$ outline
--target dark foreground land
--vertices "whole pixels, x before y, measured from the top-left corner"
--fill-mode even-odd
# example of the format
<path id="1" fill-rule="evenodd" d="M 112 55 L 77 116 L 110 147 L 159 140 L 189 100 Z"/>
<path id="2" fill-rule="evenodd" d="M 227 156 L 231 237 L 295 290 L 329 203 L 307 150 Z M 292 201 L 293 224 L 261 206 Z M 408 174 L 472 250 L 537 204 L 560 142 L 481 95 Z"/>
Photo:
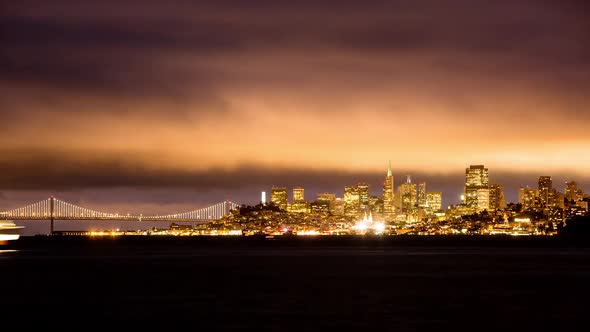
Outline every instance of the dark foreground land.
<path id="1" fill-rule="evenodd" d="M 159 330 L 226 330 L 247 328 L 268 331 L 353 330 L 410 331 L 417 330 L 440 331 L 466 330 L 523 331 L 560 331 L 585 330 L 588 325 L 590 302 L 590 242 L 585 240 L 568 240 L 553 238 L 444 238 L 422 237 L 362 238 L 277 238 L 273 240 L 248 238 L 189 238 L 127 237 L 97 239 L 58 237 L 22 238 L 10 247 L 16 251 L 0 251 L 0 318 L 22 327 L 41 326 L 45 327 L 116 328 L 122 325 L 155 328 Z"/>

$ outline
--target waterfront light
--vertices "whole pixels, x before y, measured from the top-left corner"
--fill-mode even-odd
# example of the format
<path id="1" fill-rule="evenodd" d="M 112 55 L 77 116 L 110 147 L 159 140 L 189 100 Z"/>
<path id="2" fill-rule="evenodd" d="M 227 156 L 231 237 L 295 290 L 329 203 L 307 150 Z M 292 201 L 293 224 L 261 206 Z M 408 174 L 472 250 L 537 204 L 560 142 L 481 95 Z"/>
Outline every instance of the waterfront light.
<path id="1" fill-rule="evenodd" d="M 368 226 L 366 222 L 359 222 L 354 228 L 359 231 L 363 232 L 367 230 Z"/>
<path id="2" fill-rule="evenodd" d="M 315 230 L 311 230 L 307 231 L 302 231 L 297 233 L 297 235 L 307 236 L 312 235 L 320 235 L 320 232 L 319 232 Z"/>
<path id="3" fill-rule="evenodd" d="M 385 226 L 384 223 L 380 222 L 377 223 L 373 226 L 375 227 L 373 227 L 376 232 L 381 233 L 385 230 Z"/>

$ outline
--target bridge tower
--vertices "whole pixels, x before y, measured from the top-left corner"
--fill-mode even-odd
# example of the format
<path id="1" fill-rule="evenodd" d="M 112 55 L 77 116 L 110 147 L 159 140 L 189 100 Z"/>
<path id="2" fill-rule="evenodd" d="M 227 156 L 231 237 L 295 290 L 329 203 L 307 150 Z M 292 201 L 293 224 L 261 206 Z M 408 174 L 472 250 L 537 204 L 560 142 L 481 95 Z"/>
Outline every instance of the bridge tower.
<path id="1" fill-rule="evenodd" d="M 223 216 L 226 216 L 230 214 L 231 205 L 229 201 L 227 199 L 223 204 L 224 207 L 223 212 Z"/>
<path id="2" fill-rule="evenodd" d="M 55 199 L 52 195 L 52 197 L 50 197 L 50 235 L 53 235 L 54 233 L 54 211 Z"/>

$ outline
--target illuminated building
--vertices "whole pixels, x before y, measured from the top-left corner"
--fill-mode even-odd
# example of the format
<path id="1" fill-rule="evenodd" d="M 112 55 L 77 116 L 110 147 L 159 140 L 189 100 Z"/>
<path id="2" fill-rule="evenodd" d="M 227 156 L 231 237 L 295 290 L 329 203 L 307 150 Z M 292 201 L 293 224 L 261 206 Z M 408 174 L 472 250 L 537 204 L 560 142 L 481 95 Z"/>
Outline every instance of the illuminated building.
<path id="1" fill-rule="evenodd" d="M 461 205 L 450 205 L 446 211 L 446 216 L 449 220 L 456 219 L 460 219 L 462 215 L 463 216 L 465 215 L 472 214 L 473 210 L 465 205 L 463 204 L 459 204 Z"/>
<path id="2" fill-rule="evenodd" d="M 424 208 L 427 206 L 427 200 L 426 183 L 424 182 L 420 182 L 418 185 L 418 206 Z"/>
<path id="3" fill-rule="evenodd" d="M 318 200 L 314 202 L 313 201 L 310 205 L 311 211 L 313 213 L 324 213 L 329 214 L 331 211 L 330 206 L 330 202 L 328 201 L 324 201 Z"/>
<path id="4" fill-rule="evenodd" d="M 317 195 L 317 201 L 325 201 L 332 202 L 336 200 L 336 195 L 333 193 L 321 193 Z"/>
<path id="5" fill-rule="evenodd" d="M 388 167 L 387 174 L 383 188 L 383 212 L 384 216 L 387 221 L 393 220 L 395 214 L 394 195 L 394 178 L 391 171 L 391 164 L 390 162 Z"/>
<path id="6" fill-rule="evenodd" d="M 357 189 L 359 196 L 359 208 L 361 212 L 364 212 L 369 210 L 370 201 L 369 186 L 365 184 L 359 184 L 357 185 Z"/>
<path id="7" fill-rule="evenodd" d="M 346 186 L 344 189 L 345 215 L 353 217 L 358 217 L 364 212 L 369 210 L 370 201 L 369 190 L 369 186 L 365 184 L 359 184 L 356 186 Z"/>
<path id="8" fill-rule="evenodd" d="M 263 191 L 261 193 L 261 204 L 266 204 L 266 193 L 267 192 Z"/>
<path id="9" fill-rule="evenodd" d="M 551 206 L 550 207 L 563 209 L 565 206 L 565 195 L 557 190 L 553 189 L 550 195 L 550 202 Z"/>
<path id="10" fill-rule="evenodd" d="M 310 206 L 309 202 L 305 201 L 299 201 L 295 202 L 292 202 L 294 203 L 288 205 L 288 210 L 289 212 L 300 213 L 309 213 L 310 211 Z"/>
<path id="11" fill-rule="evenodd" d="M 341 198 L 336 198 L 336 199 L 333 204 L 333 207 L 331 211 L 331 214 L 337 216 L 341 216 L 345 215 L 345 201 Z"/>
<path id="12" fill-rule="evenodd" d="M 489 208 L 489 178 L 488 169 L 481 165 L 472 165 L 468 168 L 466 168 L 465 197 L 465 203 L 467 207 L 478 211 L 482 211 Z M 487 202 L 484 200 L 487 196 Z"/>
<path id="13" fill-rule="evenodd" d="M 415 210 L 417 194 L 417 189 L 416 184 L 411 182 L 411 178 L 408 174 L 406 183 L 401 184 L 398 188 L 397 196 L 399 197 L 397 201 L 400 212 L 405 213 L 411 213 Z"/>
<path id="14" fill-rule="evenodd" d="M 519 202 L 522 206 L 523 211 L 538 209 L 541 205 L 539 190 L 535 189 L 525 188 L 521 187 L 519 190 Z"/>
<path id="15" fill-rule="evenodd" d="M 566 182 L 565 189 L 565 195 L 566 199 L 570 200 L 574 200 L 574 201 L 578 200 L 577 198 L 577 194 L 578 190 L 577 187 L 577 183 L 574 181 L 568 181 L 570 182 Z"/>
<path id="16" fill-rule="evenodd" d="M 324 210 L 332 214 L 334 214 L 334 209 L 336 197 L 336 195 L 332 193 L 321 193 L 317 195 L 317 197 L 316 201 L 312 207 L 312 212 L 324 212 Z M 314 207 L 315 205 L 315 209 L 314 211 Z"/>
<path id="17" fill-rule="evenodd" d="M 375 217 L 382 219 L 383 219 L 383 201 L 381 197 L 374 196 L 370 196 L 369 201 L 369 211 L 371 211 Z"/>
<path id="18" fill-rule="evenodd" d="M 442 210 L 442 192 L 436 192 L 432 191 L 434 192 L 427 192 L 426 195 L 426 203 L 428 210 L 434 212 Z"/>
<path id="19" fill-rule="evenodd" d="M 354 186 L 344 186 L 344 203 L 345 201 L 344 209 L 344 213 L 346 216 L 357 217 L 360 215 L 360 197 L 358 187 Z"/>
<path id="20" fill-rule="evenodd" d="M 550 176 L 540 176 L 538 182 L 538 186 L 542 207 L 545 208 L 552 206 L 552 195 L 553 189 L 552 184 L 552 180 Z"/>
<path id="21" fill-rule="evenodd" d="M 489 200 L 489 209 L 491 210 L 495 210 L 504 209 L 505 207 L 505 199 L 503 191 L 501 186 L 497 184 L 492 184 L 490 185 Z"/>
<path id="22" fill-rule="evenodd" d="M 301 213 L 309 213 L 310 211 L 310 204 L 306 201 L 304 199 L 304 188 L 298 187 L 293 189 L 293 202 L 288 207 L 288 211 L 290 212 Z"/>
<path id="23" fill-rule="evenodd" d="M 577 184 L 575 181 L 568 181 L 570 182 L 566 182 L 565 191 L 565 198 L 570 201 L 575 201 L 575 202 L 583 200 L 584 196 L 584 192 L 582 190 L 578 189 Z"/>
<path id="24" fill-rule="evenodd" d="M 476 210 L 479 212 L 486 210 L 489 210 L 490 206 L 490 189 L 479 189 L 476 191 L 477 201 L 477 205 Z"/>
<path id="25" fill-rule="evenodd" d="M 293 189 L 293 202 L 300 202 L 304 201 L 304 188 L 299 187 Z"/>
<path id="26" fill-rule="evenodd" d="M 271 202 L 275 205 L 284 210 L 287 210 L 287 189 L 283 187 L 273 187 L 271 191 Z"/>

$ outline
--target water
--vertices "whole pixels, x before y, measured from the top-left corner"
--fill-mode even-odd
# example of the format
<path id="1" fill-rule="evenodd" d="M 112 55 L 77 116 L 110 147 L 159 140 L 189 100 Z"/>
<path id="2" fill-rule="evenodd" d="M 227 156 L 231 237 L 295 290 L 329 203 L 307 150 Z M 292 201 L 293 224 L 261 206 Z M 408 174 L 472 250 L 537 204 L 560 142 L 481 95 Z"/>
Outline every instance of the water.
<path id="1" fill-rule="evenodd" d="M 583 243 L 570 244 L 549 239 L 486 240 L 381 239 L 360 239 L 344 238 L 263 240 L 242 238 L 164 238 L 144 237 L 105 239 L 39 237 L 22 239 L 8 249 L 17 251 L 0 252 L 0 280 L 3 286 L 1 310 L 6 318 L 22 312 L 28 316 L 27 322 L 59 325 L 79 319 L 95 327 L 124 323 L 140 326 L 178 329 L 188 323 L 192 329 L 223 330 L 250 328 L 272 331 L 300 331 L 336 329 L 411 331 L 418 330 L 570 330 L 584 323 L 590 292 L 590 249 Z"/>
<path id="2" fill-rule="evenodd" d="M 81 231 L 104 230 L 115 230 L 128 231 L 147 230 L 152 228 L 169 229 L 173 222 L 151 221 L 139 221 L 135 220 L 125 221 L 97 220 L 56 220 L 54 223 L 54 231 Z M 50 222 L 47 220 L 14 220 L 15 224 L 25 227 L 19 233 L 23 236 L 46 235 L 50 233 Z M 196 225 L 203 224 L 203 222 L 180 222 L 181 225 Z"/>

